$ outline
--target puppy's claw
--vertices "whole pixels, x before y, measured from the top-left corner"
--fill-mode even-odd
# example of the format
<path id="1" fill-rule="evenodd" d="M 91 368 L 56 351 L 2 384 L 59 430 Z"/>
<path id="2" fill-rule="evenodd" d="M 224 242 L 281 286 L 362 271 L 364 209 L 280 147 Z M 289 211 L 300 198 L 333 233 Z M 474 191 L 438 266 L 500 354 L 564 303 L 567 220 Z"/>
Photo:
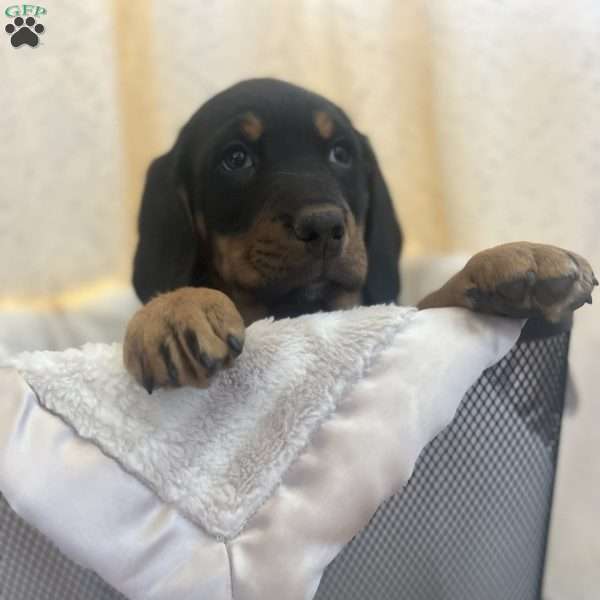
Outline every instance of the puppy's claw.
<path id="1" fill-rule="evenodd" d="M 143 380 L 143 386 L 146 390 L 149 395 L 151 395 L 153 391 L 154 387 L 154 382 L 152 377 L 150 376 L 145 376 Z"/>
<path id="2" fill-rule="evenodd" d="M 230 334 L 227 338 L 227 344 L 236 357 L 242 352 L 243 346 L 242 342 L 235 336 Z"/>
<path id="3" fill-rule="evenodd" d="M 223 361 L 219 359 L 213 361 L 211 367 L 208 371 L 208 377 L 212 377 L 215 373 L 223 367 Z"/>
<path id="4" fill-rule="evenodd" d="M 592 304 L 593 302 L 591 294 L 587 297 L 586 302 L 588 304 Z"/>
<path id="5" fill-rule="evenodd" d="M 184 337 L 187 346 L 190 352 L 196 361 L 201 363 L 203 362 L 200 349 L 198 340 L 196 334 L 193 330 L 189 328 L 185 330 Z"/>
<path id="6" fill-rule="evenodd" d="M 142 384 L 145 389 L 150 396 L 153 392 L 154 386 L 154 382 L 153 378 L 151 374 L 147 372 L 146 368 L 145 368 L 143 359 L 139 362 L 140 366 L 140 369 L 142 377 Z"/>
<path id="7" fill-rule="evenodd" d="M 199 352 L 199 360 L 204 368 L 206 369 L 208 376 L 213 375 L 216 370 L 217 366 L 217 361 L 209 356 L 204 352 Z"/>
<path id="8" fill-rule="evenodd" d="M 178 386 L 178 373 L 177 368 L 173 361 L 170 350 L 166 344 L 160 344 L 159 351 L 164 362 L 170 384 L 173 386 Z"/>
<path id="9" fill-rule="evenodd" d="M 598 286 L 599 284 L 599 282 L 595 276 L 593 278 L 593 284 L 594 286 Z"/>
<path id="10" fill-rule="evenodd" d="M 526 273 L 527 286 L 531 287 L 536 283 L 537 279 L 536 273 L 534 271 L 530 270 Z"/>

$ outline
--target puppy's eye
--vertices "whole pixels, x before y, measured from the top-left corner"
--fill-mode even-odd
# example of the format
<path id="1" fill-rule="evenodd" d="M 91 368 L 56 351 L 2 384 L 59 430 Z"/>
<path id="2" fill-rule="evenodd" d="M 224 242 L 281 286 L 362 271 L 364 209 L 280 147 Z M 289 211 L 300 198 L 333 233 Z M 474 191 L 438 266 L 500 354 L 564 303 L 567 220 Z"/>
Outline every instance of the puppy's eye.
<path id="1" fill-rule="evenodd" d="M 249 168 L 253 166 L 253 161 L 248 150 L 241 144 L 235 144 L 226 149 L 222 159 L 221 164 L 225 170 L 230 171 Z"/>
<path id="2" fill-rule="evenodd" d="M 329 158 L 330 162 L 331 162 L 344 167 L 349 167 L 352 163 L 352 156 L 349 150 L 345 145 L 341 143 L 336 143 L 331 149 L 329 154 Z"/>

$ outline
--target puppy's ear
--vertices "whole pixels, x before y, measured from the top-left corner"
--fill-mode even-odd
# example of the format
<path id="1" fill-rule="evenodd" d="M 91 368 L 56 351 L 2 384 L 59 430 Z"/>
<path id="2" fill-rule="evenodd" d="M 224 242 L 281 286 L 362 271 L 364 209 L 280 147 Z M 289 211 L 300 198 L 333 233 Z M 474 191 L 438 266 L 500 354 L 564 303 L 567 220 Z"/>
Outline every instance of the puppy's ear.
<path id="1" fill-rule="evenodd" d="M 363 300 L 366 305 L 397 302 L 401 286 L 399 267 L 399 260 L 403 239 L 401 230 L 397 220 L 390 195 L 371 145 L 367 137 L 359 134 L 363 148 L 363 154 L 367 170 L 369 202 L 365 225 L 365 238 L 368 260 L 368 268 L 366 282 L 363 291 Z"/>
<path id="2" fill-rule="evenodd" d="M 197 256 L 197 248 L 198 242 L 191 209 L 188 200 L 189 192 L 182 169 L 180 141 L 170 152 L 154 160 L 148 170 L 140 210 L 138 224 L 139 239 L 134 261 L 133 284 L 138 296 L 144 303 L 159 293 L 190 285 Z"/>

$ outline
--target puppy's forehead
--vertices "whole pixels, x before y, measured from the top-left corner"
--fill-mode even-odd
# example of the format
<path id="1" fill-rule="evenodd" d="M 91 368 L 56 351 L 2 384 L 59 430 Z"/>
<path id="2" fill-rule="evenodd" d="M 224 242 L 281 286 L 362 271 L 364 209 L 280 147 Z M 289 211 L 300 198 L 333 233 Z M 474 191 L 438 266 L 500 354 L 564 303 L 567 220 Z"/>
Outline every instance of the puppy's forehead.
<path id="1" fill-rule="evenodd" d="M 233 118 L 238 130 L 244 138 L 251 142 L 256 142 L 266 135 L 270 137 L 281 134 L 289 138 L 293 136 L 297 141 L 308 138 L 319 138 L 325 141 L 329 141 L 338 133 L 348 127 L 335 111 L 328 106 L 317 102 L 312 103 L 300 103 L 294 106 L 273 104 L 267 104 L 260 107 L 259 103 Z"/>
<path id="2" fill-rule="evenodd" d="M 280 154 L 293 146 L 297 150 L 304 144 L 313 149 L 315 140 L 330 141 L 339 135 L 352 134 L 353 128 L 349 119 L 341 109 L 325 98 L 298 86 L 277 80 L 257 79 L 239 83 L 218 94 L 205 103 L 192 118 L 189 129 L 200 141 L 222 139 L 237 135 L 249 142 L 269 143 L 268 148 Z"/>
<path id="3" fill-rule="evenodd" d="M 259 140 L 266 130 L 273 131 L 284 129 L 290 130 L 300 126 L 306 133 L 307 128 L 324 140 L 330 140 L 335 134 L 341 125 L 333 112 L 326 107 L 317 107 L 303 106 L 294 111 L 288 110 L 284 113 L 280 113 L 277 109 L 273 110 L 261 111 L 259 107 L 248 110 L 237 116 L 235 120 L 240 132 L 248 140 L 254 142 Z"/>
<path id="4" fill-rule="evenodd" d="M 238 116 L 242 127 L 252 135 L 264 132 L 267 126 L 274 127 L 281 127 L 302 121 L 304 126 L 310 125 L 314 131 L 322 137 L 326 138 L 332 135 L 336 125 L 350 125 L 349 120 L 340 109 L 324 97 L 300 87 L 282 81 L 265 79 L 243 81 L 218 95 L 208 103 L 229 113 L 229 117 Z"/>

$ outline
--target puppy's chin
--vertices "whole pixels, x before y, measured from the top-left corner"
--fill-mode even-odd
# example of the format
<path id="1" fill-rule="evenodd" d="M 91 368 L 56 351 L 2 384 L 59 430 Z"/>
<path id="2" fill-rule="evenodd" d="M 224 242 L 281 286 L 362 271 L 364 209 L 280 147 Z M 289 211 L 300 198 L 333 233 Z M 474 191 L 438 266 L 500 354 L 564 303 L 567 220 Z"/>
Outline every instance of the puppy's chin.
<path id="1" fill-rule="evenodd" d="M 360 290 L 350 291 L 344 289 L 335 284 L 325 281 L 318 281 L 292 290 L 283 296 L 270 298 L 266 303 L 270 313 L 277 318 L 293 317 L 323 311 L 339 310 L 358 306 L 361 302 L 362 298 Z"/>
<path id="2" fill-rule="evenodd" d="M 328 260 L 307 260 L 274 273 L 270 272 L 258 285 L 254 286 L 253 293 L 263 301 L 268 304 L 285 301 L 291 299 L 300 304 L 303 302 L 312 305 L 319 304 L 324 310 L 327 304 L 339 295 L 360 292 L 365 283 L 366 271 L 362 266 L 346 260 L 343 256 Z"/>
<path id="3" fill-rule="evenodd" d="M 328 286 L 327 282 L 321 281 L 316 281 L 318 282 L 311 283 L 297 291 L 299 295 L 299 300 L 308 304 L 322 302 L 326 295 L 327 287 Z"/>
<path id="4" fill-rule="evenodd" d="M 360 273 L 346 273 L 341 278 L 342 272 L 337 271 L 337 280 L 320 277 L 298 281 L 298 279 L 291 281 L 287 279 L 265 282 L 260 286 L 229 285 L 222 288 L 235 302 L 247 325 L 268 315 L 277 318 L 289 318 L 322 311 L 344 310 L 362 304 L 362 288 L 364 284 L 364 276 Z"/>

